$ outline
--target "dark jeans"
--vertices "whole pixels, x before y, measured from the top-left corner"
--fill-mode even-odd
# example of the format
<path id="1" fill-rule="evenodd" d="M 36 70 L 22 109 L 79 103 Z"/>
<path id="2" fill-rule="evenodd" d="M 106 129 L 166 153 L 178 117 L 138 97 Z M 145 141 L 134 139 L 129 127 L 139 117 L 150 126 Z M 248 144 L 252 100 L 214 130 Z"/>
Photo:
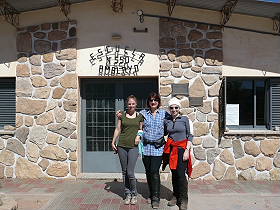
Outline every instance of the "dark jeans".
<path id="1" fill-rule="evenodd" d="M 162 161 L 162 156 L 145 156 L 144 154 L 143 159 L 143 163 L 145 168 L 147 181 L 150 193 L 150 198 L 154 201 L 159 201 L 160 197 L 160 176 L 159 171 Z"/>
<path id="2" fill-rule="evenodd" d="M 183 154 L 185 150 L 183 148 L 179 148 L 178 155 L 178 165 L 176 170 L 171 170 L 172 174 L 172 175 L 173 195 L 177 198 L 179 205 L 183 200 L 187 202 L 188 198 L 188 183 L 186 177 L 186 172 L 188 164 L 188 161 L 183 161 Z"/>
<path id="3" fill-rule="evenodd" d="M 136 196 L 137 195 L 136 182 L 135 174 L 134 172 L 136 163 L 139 155 L 138 148 L 139 147 L 131 148 L 118 147 L 118 153 L 121 165 L 123 178 L 123 181 L 125 189 L 125 196 L 128 195 Z"/>

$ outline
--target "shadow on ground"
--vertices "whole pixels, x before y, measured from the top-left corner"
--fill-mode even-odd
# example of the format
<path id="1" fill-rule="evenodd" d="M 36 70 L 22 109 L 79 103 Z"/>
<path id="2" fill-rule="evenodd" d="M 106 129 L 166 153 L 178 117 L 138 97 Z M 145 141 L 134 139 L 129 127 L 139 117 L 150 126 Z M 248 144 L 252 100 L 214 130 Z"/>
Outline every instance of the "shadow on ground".
<path id="1" fill-rule="evenodd" d="M 115 181 L 105 182 L 105 186 L 104 188 L 107 192 L 111 192 L 121 197 L 122 198 L 124 198 L 124 189 L 123 182 L 117 180 L 113 180 Z M 146 182 L 138 181 L 137 184 L 137 188 L 138 194 L 142 196 L 145 199 L 147 199 L 149 195 L 149 193 L 148 186 Z M 160 195 L 161 199 L 169 199 L 172 194 L 172 191 L 165 186 L 163 185 L 161 185 L 161 189 Z"/>

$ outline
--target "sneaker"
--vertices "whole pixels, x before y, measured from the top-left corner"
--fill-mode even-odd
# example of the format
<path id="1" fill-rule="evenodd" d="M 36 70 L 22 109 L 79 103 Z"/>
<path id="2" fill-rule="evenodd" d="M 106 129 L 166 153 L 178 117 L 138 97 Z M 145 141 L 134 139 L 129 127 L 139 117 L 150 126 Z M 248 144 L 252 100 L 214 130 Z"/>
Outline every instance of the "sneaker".
<path id="1" fill-rule="evenodd" d="M 132 196 L 131 201 L 130 199 L 130 204 L 133 205 L 135 205 L 137 202 L 137 197 L 136 196 Z"/>
<path id="2" fill-rule="evenodd" d="M 153 209 L 158 209 L 159 207 L 159 201 L 152 201 L 152 205 L 151 203 Z"/>
<path id="3" fill-rule="evenodd" d="M 179 206 L 179 210 L 187 210 L 188 202 L 188 200 L 183 200 Z"/>
<path id="4" fill-rule="evenodd" d="M 125 206 L 126 205 L 129 205 L 131 201 L 131 195 L 126 195 L 126 197 L 124 201 Z"/>
<path id="5" fill-rule="evenodd" d="M 170 201 L 169 201 L 167 205 L 171 207 L 171 206 L 175 206 L 177 202 L 177 198 L 174 196 L 173 196 Z"/>

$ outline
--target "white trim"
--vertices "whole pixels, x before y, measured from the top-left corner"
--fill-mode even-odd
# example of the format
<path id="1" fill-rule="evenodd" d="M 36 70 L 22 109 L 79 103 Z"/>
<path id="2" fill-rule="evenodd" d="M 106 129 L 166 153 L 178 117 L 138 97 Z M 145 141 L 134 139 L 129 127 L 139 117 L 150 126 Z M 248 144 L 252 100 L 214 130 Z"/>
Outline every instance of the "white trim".
<path id="1" fill-rule="evenodd" d="M 120 173 L 82 173 L 78 175 L 77 178 L 83 178 L 87 179 L 87 178 L 104 179 L 122 179 L 122 174 Z M 137 179 L 146 179 L 146 177 L 145 173 L 136 173 L 135 175 Z"/>
<path id="2" fill-rule="evenodd" d="M 262 135 L 260 134 L 266 135 L 264 134 L 269 135 L 279 135 L 280 133 L 279 131 L 265 130 L 229 130 L 231 131 L 224 132 L 224 134 L 229 135 L 235 135 L 242 134 L 240 135 L 247 134 L 258 134 Z"/>
<path id="3" fill-rule="evenodd" d="M 120 173 L 79 173 L 76 178 L 79 179 L 113 179 L 122 179 L 122 174 Z M 168 176 L 172 173 L 168 172 L 160 172 L 161 180 L 162 181 L 166 181 L 168 180 Z M 141 180 L 145 180 L 146 178 L 146 174 L 144 173 L 135 173 L 135 175 L 136 179 Z"/>

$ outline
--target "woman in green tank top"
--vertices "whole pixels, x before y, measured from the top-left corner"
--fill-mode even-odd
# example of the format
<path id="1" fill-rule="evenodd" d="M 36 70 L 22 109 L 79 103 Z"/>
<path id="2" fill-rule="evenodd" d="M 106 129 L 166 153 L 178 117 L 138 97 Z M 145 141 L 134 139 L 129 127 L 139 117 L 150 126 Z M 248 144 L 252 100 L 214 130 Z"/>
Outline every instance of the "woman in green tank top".
<path id="1" fill-rule="evenodd" d="M 137 159 L 139 154 L 138 150 L 139 136 L 137 136 L 137 131 L 142 128 L 144 119 L 142 114 L 136 112 L 137 100 L 135 96 L 131 95 L 127 99 L 127 104 L 128 110 L 122 113 L 122 117 L 118 121 L 117 126 L 115 130 L 112 142 L 112 146 L 113 150 L 117 152 L 119 157 L 122 170 L 123 180 L 124 185 L 125 197 L 124 204 L 128 205 L 129 204 L 135 205 L 137 201 L 137 194 L 135 174 L 134 171 Z M 119 136 L 119 140 L 116 146 L 116 141 Z"/>

